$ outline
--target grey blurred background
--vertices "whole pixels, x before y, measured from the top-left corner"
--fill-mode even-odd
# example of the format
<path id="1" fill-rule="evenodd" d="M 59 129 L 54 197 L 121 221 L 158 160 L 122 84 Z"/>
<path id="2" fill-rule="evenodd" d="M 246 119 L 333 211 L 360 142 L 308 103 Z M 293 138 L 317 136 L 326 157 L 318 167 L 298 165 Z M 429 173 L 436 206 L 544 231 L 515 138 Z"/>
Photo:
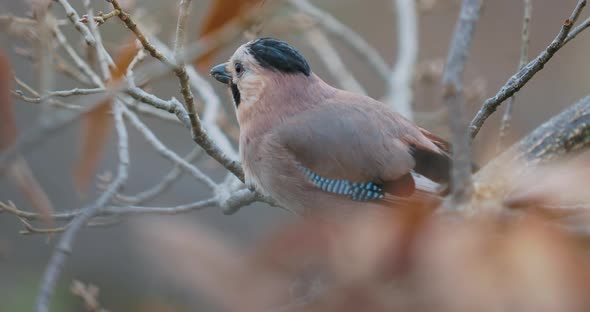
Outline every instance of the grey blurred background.
<path id="1" fill-rule="evenodd" d="M 113 227 L 85 229 L 79 236 L 58 287 L 54 311 L 80 311 L 81 305 L 67 290 L 73 278 L 98 285 L 101 290 L 100 300 L 110 311 L 156 311 L 160 307 L 171 307 L 170 311 L 189 311 L 196 300 L 192 294 L 164 278 L 145 260 L 133 229 L 135 221 L 129 220 Z M 583 33 L 555 56 L 545 68 L 519 94 L 515 105 L 510 142 L 514 141 L 565 107 L 590 93 L 590 34 Z M 467 83 L 482 78 L 486 85 L 485 97 L 492 96 L 515 70 L 518 62 L 522 8 L 521 0 L 496 0 L 486 2 L 477 30 L 466 73 Z M 22 224 L 13 216 L 0 213 L 0 311 L 27 311 L 31 309 L 41 276 L 57 237 L 19 235 Z M 81 207 L 85 201 L 77 195 L 70 173 L 78 153 L 80 125 L 76 124 L 46 140 L 25 155 L 36 175 L 58 210 L 69 210 Z M 319 0 L 314 2 L 354 29 L 376 48 L 390 64 L 394 63 L 396 47 L 395 15 L 390 0 L 357 1 L 353 0 Z M 246 250 L 282 224 L 292 221 L 293 217 L 282 211 L 262 205 L 252 205 L 231 216 L 225 216 L 214 208 L 173 217 L 165 216 L 154 218 L 158 222 L 171 222 L 176 219 L 189 220 L 217 228 Z M 458 1 L 440 0 L 440 4 L 420 16 L 420 62 L 444 58 L 458 11 Z M 155 153 L 134 130 L 130 129 L 131 172 L 125 193 L 133 193 L 151 186 L 170 170 L 170 164 Z M 534 4 L 531 31 L 530 58 L 536 56 L 553 39 L 577 0 L 536 0 Z M 381 98 L 385 92 L 385 83 L 341 43 L 333 38 L 345 62 L 372 97 Z M 147 9 L 150 19 L 160 26 L 159 37 L 169 41 L 175 25 L 176 1 L 137 0 L 137 6 Z M 153 119 L 144 118 L 167 145 L 183 155 L 194 146 L 187 131 L 179 126 Z M 191 202 L 208 195 L 190 178 L 184 178 L 170 190 L 150 204 L 168 206 Z M 500 114 L 496 113 L 486 124 L 475 142 L 476 159 L 482 165 L 494 154 Z M 18 77 L 36 86 L 36 75 L 30 63 L 15 55 L 12 50 L 25 44 L 0 35 L 1 46 L 9 53 Z M 437 84 L 430 86 L 417 86 L 416 107 L 421 111 L 435 111 L 441 108 Z M 300 34 L 281 34 L 282 38 L 292 43 L 308 58 L 315 72 L 330 82 L 334 82 L 312 50 L 303 43 Z M 18 126 L 22 132 L 38 119 L 39 110 L 33 105 L 16 100 L 15 107 Z M 10 179 L 3 177 L 0 181 L 0 201 L 12 200 L 21 208 L 29 208 L 28 202 Z M 115 50 L 117 42 L 129 35 L 118 21 L 114 20 L 102 27 L 107 47 Z M 27 3 L 20 1 L 0 0 L 0 14 L 25 15 Z M 197 28 L 211 1 L 194 0 L 191 27 Z M 111 170 L 116 165 L 112 139 L 100 165 L 99 172 Z M 157 86 L 156 93 L 165 98 L 178 93 L 175 81 L 169 79 Z M 223 171 L 210 160 L 204 159 L 204 165 L 217 180 L 223 178 Z M 217 56 L 219 62 L 229 57 L 235 48 L 243 42 L 236 42 Z M 73 82 L 61 79 L 56 82 L 56 89 L 70 89 Z M 232 109 L 229 97 L 219 89 L 230 114 Z M 469 106 L 469 118 L 478 110 L 480 101 Z M 427 128 L 446 133 L 438 124 L 423 124 Z M 105 1 L 94 1 L 98 9 L 108 11 Z M 72 27 L 65 27 L 71 38 L 78 38 Z M 53 11 L 60 18 L 64 14 L 56 5 Z M 263 29 L 263 35 L 274 35 L 267 29 Z M 72 1 L 79 9 L 81 1 Z M 88 200 L 97 194 L 89 194 Z"/>

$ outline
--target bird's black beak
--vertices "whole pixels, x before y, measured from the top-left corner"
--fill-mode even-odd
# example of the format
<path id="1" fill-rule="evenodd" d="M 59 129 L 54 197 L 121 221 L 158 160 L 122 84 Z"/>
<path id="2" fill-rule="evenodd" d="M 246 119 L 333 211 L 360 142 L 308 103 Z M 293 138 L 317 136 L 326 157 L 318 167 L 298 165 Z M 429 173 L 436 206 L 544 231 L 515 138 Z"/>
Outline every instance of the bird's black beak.
<path id="1" fill-rule="evenodd" d="M 220 82 L 224 84 L 229 84 L 231 81 L 231 75 L 226 71 L 226 67 L 227 63 L 223 63 L 215 66 L 210 70 L 210 75 L 214 78 Z"/>

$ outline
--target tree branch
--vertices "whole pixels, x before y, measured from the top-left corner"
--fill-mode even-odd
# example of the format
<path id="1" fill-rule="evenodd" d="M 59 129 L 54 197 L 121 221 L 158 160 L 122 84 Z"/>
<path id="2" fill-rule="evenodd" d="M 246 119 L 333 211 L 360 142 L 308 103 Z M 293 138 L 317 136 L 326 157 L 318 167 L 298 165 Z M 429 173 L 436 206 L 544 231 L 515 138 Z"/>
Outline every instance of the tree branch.
<path id="1" fill-rule="evenodd" d="M 61 237 L 50 259 L 42 279 L 39 293 L 36 300 L 35 312 L 48 312 L 51 298 L 55 290 L 57 281 L 65 264 L 66 259 L 71 253 L 73 243 L 78 233 L 92 217 L 94 217 L 100 209 L 108 203 L 127 179 L 129 163 L 128 136 L 123 119 L 121 107 L 122 104 L 118 101 L 114 101 L 112 106 L 114 112 L 115 126 L 119 142 L 118 153 L 119 162 L 116 176 L 108 188 L 100 196 L 94 203 L 80 210 L 80 212 L 71 222 Z"/>
<path id="2" fill-rule="evenodd" d="M 481 0 L 463 0 L 463 2 L 450 47 L 445 68 L 442 79 L 443 89 L 443 98 L 449 112 L 449 120 L 452 137 L 451 141 L 453 148 L 452 155 L 451 182 L 451 205 L 457 205 L 463 203 L 470 197 L 472 191 L 471 176 L 471 151 L 465 116 L 465 101 L 462 82 L 464 69 L 469 53 L 476 24 L 479 18 L 482 2 Z"/>
<path id="3" fill-rule="evenodd" d="M 499 175 L 502 171 L 501 169 L 512 163 L 523 163 L 531 165 L 537 164 L 558 159 L 567 155 L 579 152 L 590 147 L 590 96 L 579 101 L 559 114 L 553 117 L 537 128 L 506 151 L 494 159 L 483 168 L 476 174 L 475 179 L 479 183 L 487 183 L 493 181 L 499 181 L 503 180 Z M 518 173 L 512 172 L 513 176 Z"/>
<path id="4" fill-rule="evenodd" d="M 532 0 L 523 0 L 524 13 L 523 18 L 521 36 L 521 46 L 519 60 L 518 70 L 521 70 L 525 66 L 528 61 L 528 52 L 530 37 L 529 26 L 532 14 Z M 508 101 L 501 122 L 497 148 L 498 152 L 502 150 L 503 142 L 508 133 L 512 116 L 513 105 L 515 98 L 514 94 Z"/>
<path id="5" fill-rule="evenodd" d="M 479 132 L 484 123 L 496 110 L 505 100 L 512 96 L 522 88 L 535 74 L 541 70 L 544 66 L 553 56 L 557 52 L 568 42 L 572 39 L 568 35 L 579 16 L 582 10 L 586 5 L 586 0 L 579 0 L 570 17 L 564 21 L 560 31 L 548 47 L 543 51 L 533 60 L 509 79 L 496 95 L 486 100 L 470 124 L 469 129 L 471 138 L 474 138 Z M 576 35 L 589 26 L 584 24 L 584 28 L 577 29 Z"/>
<path id="6" fill-rule="evenodd" d="M 68 0 L 56 0 L 64 9 L 68 18 L 77 30 L 83 35 L 84 39 L 89 46 L 96 47 L 96 41 L 90 30 L 86 25 L 82 23 L 80 17 L 76 11 L 69 2 Z"/>
<path id="7" fill-rule="evenodd" d="M 320 9 L 307 0 L 290 0 L 289 3 L 294 7 L 307 14 L 315 20 L 328 31 L 343 40 L 343 42 L 349 45 L 355 53 L 366 60 L 386 82 L 389 78 L 389 66 L 377 51 L 358 34 L 348 27 L 339 21 L 332 15 Z"/>
<path id="8" fill-rule="evenodd" d="M 311 48 L 314 49 L 319 58 L 323 61 L 326 66 L 326 68 L 336 80 L 342 88 L 352 92 L 363 94 L 367 94 L 365 89 L 363 87 L 348 70 L 335 47 L 331 43 L 327 36 L 322 31 L 316 27 L 312 27 L 304 31 L 304 35 Z"/>
<path id="9" fill-rule="evenodd" d="M 396 63 L 389 79 L 389 93 L 388 97 L 391 102 L 391 107 L 405 117 L 413 121 L 413 112 L 412 108 L 413 94 L 412 84 L 415 73 L 416 60 L 418 55 L 418 15 L 415 0 L 393 0 L 396 7 L 397 19 L 397 44 L 398 54 Z"/>
<path id="10" fill-rule="evenodd" d="M 198 144 L 213 158 L 221 164 L 243 182 L 244 178 L 243 171 L 239 162 L 228 157 L 215 143 L 208 135 L 203 126 L 196 112 L 194 105 L 194 100 L 190 86 L 189 79 L 184 62 L 186 56 L 183 50 L 182 42 L 184 39 L 176 39 L 176 47 L 182 49 L 176 52 L 175 62 L 169 58 L 152 44 L 138 27 L 129 13 L 125 12 L 117 0 L 109 0 L 115 10 L 120 10 L 119 17 L 125 24 L 136 36 L 144 48 L 151 55 L 172 69 L 178 78 L 182 95 L 183 95 L 191 124 L 191 133 L 194 141 Z M 181 0 L 184 5 L 191 2 L 189 1 Z M 180 13 L 179 17 L 186 17 L 185 13 Z M 177 31 L 184 28 L 183 26 L 177 27 Z M 182 29 L 177 35 L 183 35 Z M 186 21 L 180 20 L 180 24 Z"/>
<path id="11" fill-rule="evenodd" d="M 274 206 L 273 201 L 247 189 L 243 189 L 231 193 L 229 196 L 220 195 L 220 191 L 213 197 L 192 203 L 169 207 L 151 207 L 130 205 L 122 206 L 108 206 L 105 204 L 93 215 L 96 217 L 123 217 L 133 215 L 172 215 L 186 213 L 211 207 L 216 207 L 221 208 L 225 212 L 234 212 L 239 208 L 255 202 L 264 202 Z M 30 212 L 19 209 L 10 204 L 0 203 L 0 212 L 5 211 L 25 220 L 32 221 L 40 220 L 43 216 L 38 213 Z M 67 221 L 74 220 L 86 210 L 84 209 L 63 213 L 57 213 L 50 216 L 55 220 L 60 221 Z"/>

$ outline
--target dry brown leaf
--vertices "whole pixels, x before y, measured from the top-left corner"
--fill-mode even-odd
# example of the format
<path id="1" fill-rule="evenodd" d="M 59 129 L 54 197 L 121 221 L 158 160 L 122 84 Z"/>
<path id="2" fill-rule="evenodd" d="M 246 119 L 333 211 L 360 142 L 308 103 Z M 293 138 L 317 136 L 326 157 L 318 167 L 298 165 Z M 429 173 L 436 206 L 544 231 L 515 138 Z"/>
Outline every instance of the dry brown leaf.
<path id="1" fill-rule="evenodd" d="M 110 101 L 105 101 L 86 114 L 83 120 L 82 144 L 80 157 L 74 168 L 74 179 L 79 192 L 83 194 L 87 192 L 90 186 L 90 182 L 96 171 L 101 158 L 111 130 L 112 122 L 112 117 L 109 115 L 110 111 Z"/>
<path id="2" fill-rule="evenodd" d="M 112 117 L 110 113 L 111 104 L 111 100 L 107 100 L 97 106 L 86 114 L 83 120 L 83 127 L 81 141 L 81 148 L 80 157 L 74 166 L 74 172 L 73 174 L 76 186 L 81 194 L 86 193 L 90 186 L 91 179 L 95 174 L 108 140 L 112 127 Z M 112 83 L 120 79 L 125 73 L 127 68 L 133 59 L 137 51 L 133 39 L 120 53 L 116 59 L 117 70 L 111 70 Z"/>
<path id="3" fill-rule="evenodd" d="M 242 16 L 248 12 L 248 10 L 259 4 L 264 3 L 265 0 L 217 0 L 212 2 L 210 7 L 201 26 L 201 30 L 198 37 L 201 38 L 212 34 L 221 29 L 225 25 L 233 21 L 238 17 Z M 209 70 L 209 68 L 212 64 L 213 58 L 219 51 L 218 49 L 214 49 L 203 54 L 196 60 L 195 65 L 201 70 Z"/>
<path id="4" fill-rule="evenodd" d="M 10 176 L 20 189 L 31 202 L 34 209 L 40 213 L 42 221 L 49 227 L 52 227 L 53 221 L 51 216 L 54 211 L 53 205 L 49 197 L 44 190 L 35 177 L 31 169 L 25 159 L 21 157 L 17 157 L 11 165 L 9 169 Z"/>

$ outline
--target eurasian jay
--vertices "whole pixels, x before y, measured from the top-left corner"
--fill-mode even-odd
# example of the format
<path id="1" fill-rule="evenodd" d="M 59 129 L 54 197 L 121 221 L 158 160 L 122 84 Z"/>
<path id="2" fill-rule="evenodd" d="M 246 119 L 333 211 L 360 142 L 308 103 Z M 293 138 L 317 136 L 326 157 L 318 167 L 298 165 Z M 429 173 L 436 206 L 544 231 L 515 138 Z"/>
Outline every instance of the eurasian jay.
<path id="1" fill-rule="evenodd" d="M 210 74 L 217 80 L 228 85 L 235 105 L 240 128 L 239 149 L 247 185 L 271 197 L 284 207 L 302 213 L 320 209 L 336 207 L 341 211 L 361 206 L 395 206 L 410 198 L 436 191 L 432 186 L 448 182 L 450 161 L 446 142 L 409 121 L 380 102 L 366 96 L 352 93 L 332 87 L 312 72 L 306 59 L 294 48 L 285 42 L 270 37 L 253 40 L 239 47 L 228 62 L 212 67 Z"/>

